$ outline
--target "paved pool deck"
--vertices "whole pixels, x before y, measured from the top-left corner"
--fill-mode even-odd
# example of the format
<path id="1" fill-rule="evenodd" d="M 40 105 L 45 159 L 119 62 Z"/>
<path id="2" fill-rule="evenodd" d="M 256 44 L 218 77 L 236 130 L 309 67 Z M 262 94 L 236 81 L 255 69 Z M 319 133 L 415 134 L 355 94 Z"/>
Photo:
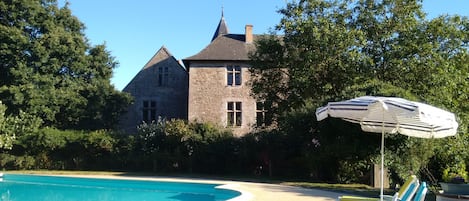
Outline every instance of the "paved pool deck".
<path id="1" fill-rule="evenodd" d="M 264 201 L 282 200 L 289 201 L 336 201 L 340 194 L 333 192 L 315 189 L 310 189 L 298 187 L 289 186 L 273 184 L 255 183 L 244 182 L 240 182 L 238 187 L 233 188 L 234 190 L 238 190 L 249 195 L 239 200 Z"/>
<path id="2" fill-rule="evenodd" d="M 126 176 L 104 175 L 57 175 L 60 176 L 85 177 L 94 178 L 130 179 L 152 181 L 166 181 L 189 182 L 223 184 L 222 188 L 225 188 L 240 191 L 242 195 L 229 201 L 333 201 L 337 200 L 337 197 L 344 194 L 316 189 L 311 189 L 298 187 L 275 184 L 248 182 L 239 181 L 221 180 L 190 178 L 183 178 L 147 176 Z"/>

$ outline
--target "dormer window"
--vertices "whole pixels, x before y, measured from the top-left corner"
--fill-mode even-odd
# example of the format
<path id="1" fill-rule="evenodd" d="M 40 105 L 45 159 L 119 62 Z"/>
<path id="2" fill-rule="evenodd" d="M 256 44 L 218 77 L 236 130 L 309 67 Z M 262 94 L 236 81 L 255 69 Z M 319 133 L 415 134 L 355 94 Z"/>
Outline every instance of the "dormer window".
<path id="1" fill-rule="evenodd" d="M 226 67 L 227 71 L 227 85 L 230 86 L 240 86 L 241 84 L 241 67 L 236 65 L 229 65 Z"/>

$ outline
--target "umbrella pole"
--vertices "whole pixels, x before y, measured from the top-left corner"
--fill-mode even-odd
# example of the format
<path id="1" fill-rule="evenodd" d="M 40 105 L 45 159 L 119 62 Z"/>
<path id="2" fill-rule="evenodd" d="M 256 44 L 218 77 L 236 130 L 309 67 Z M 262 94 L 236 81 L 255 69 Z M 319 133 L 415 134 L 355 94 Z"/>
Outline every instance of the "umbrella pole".
<path id="1" fill-rule="evenodd" d="M 381 167 L 380 174 L 381 172 L 380 179 L 380 200 L 383 201 L 384 195 L 384 128 L 382 132 L 381 145 Z M 384 123 L 383 121 L 383 125 L 384 127 Z"/>
<path id="2" fill-rule="evenodd" d="M 381 172 L 380 179 L 380 201 L 383 201 L 384 197 L 384 137 L 385 133 L 384 126 L 385 125 L 384 120 L 384 114 L 387 109 L 386 105 L 382 102 L 381 101 L 382 107 L 382 115 L 383 113 L 382 120 L 382 127 L 381 146 L 381 151 L 380 149 L 381 155 L 381 167 L 380 174 Z"/>

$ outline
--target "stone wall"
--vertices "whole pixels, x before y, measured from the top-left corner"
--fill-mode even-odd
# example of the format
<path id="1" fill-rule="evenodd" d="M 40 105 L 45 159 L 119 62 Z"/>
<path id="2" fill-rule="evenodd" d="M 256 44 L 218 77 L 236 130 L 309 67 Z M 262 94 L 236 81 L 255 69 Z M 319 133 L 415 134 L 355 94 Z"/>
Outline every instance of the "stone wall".
<path id="1" fill-rule="evenodd" d="M 172 57 L 168 57 L 164 58 L 154 64 L 142 69 L 124 89 L 123 91 L 131 94 L 134 98 L 134 103 L 128 108 L 128 112 L 122 116 L 120 123 L 122 129 L 128 132 L 135 132 L 137 125 L 141 124 L 143 120 L 143 116 L 142 112 L 143 108 L 143 101 L 156 101 L 156 115 L 169 119 L 174 118 L 183 119 L 187 119 L 187 106 L 188 84 L 188 75 L 184 68 Z M 168 67 L 168 83 L 164 86 L 159 86 L 158 77 L 160 67 Z"/>
<path id="2" fill-rule="evenodd" d="M 248 70 L 248 66 L 244 63 L 224 63 L 192 62 L 189 71 L 189 104 L 188 117 L 189 121 L 210 122 L 223 127 L 227 126 L 227 102 L 242 102 L 242 125 L 239 127 L 232 127 L 233 133 L 237 136 L 241 136 L 251 131 L 256 120 L 256 100 L 250 96 L 250 87 L 247 83 L 250 78 L 250 74 Z M 227 76 L 226 65 L 237 65 L 241 66 L 241 77 L 242 82 L 240 86 L 227 86 Z"/>

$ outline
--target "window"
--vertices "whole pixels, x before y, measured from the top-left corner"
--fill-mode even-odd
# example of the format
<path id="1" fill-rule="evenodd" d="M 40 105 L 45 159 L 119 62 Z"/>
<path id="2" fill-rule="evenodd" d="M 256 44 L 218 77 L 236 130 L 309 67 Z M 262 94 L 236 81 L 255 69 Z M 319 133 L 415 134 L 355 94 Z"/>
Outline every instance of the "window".
<path id="1" fill-rule="evenodd" d="M 270 112 L 266 109 L 271 107 L 271 104 L 264 102 L 257 102 L 256 105 L 256 125 L 260 127 L 262 126 L 266 126 L 271 125 L 272 121 L 272 116 Z"/>
<path id="2" fill-rule="evenodd" d="M 149 123 L 156 120 L 156 101 L 143 101 L 142 116 L 143 121 Z"/>
<path id="3" fill-rule="evenodd" d="M 227 85 L 230 86 L 237 86 L 241 85 L 241 68 L 240 66 L 236 66 L 230 65 L 226 67 L 227 71 Z"/>
<path id="4" fill-rule="evenodd" d="M 242 124 L 242 103 L 240 102 L 228 102 L 227 105 L 227 126 L 234 127 L 240 127 Z"/>
<path id="5" fill-rule="evenodd" d="M 168 67 L 159 67 L 158 70 L 158 86 L 167 86 L 168 84 L 169 71 Z"/>

